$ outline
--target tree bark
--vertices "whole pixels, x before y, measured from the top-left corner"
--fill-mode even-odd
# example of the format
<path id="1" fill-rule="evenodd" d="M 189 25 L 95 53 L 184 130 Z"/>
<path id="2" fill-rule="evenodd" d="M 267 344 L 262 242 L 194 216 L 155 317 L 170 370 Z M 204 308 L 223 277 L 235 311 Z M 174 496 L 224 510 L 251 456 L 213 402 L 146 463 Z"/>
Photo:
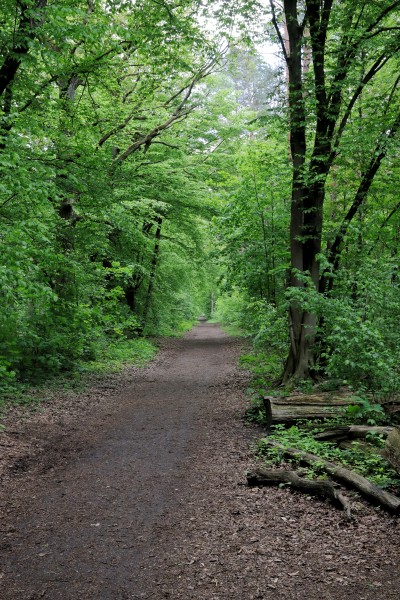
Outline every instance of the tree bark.
<path id="1" fill-rule="evenodd" d="M 14 80 L 23 58 L 29 52 L 31 40 L 35 39 L 36 29 L 38 22 L 33 19 L 32 15 L 32 11 L 36 9 L 43 9 L 47 4 L 47 0 L 37 0 L 33 3 L 19 2 L 17 3 L 20 9 L 20 18 L 18 26 L 13 38 L 14 46 L 8 51 L 0 68 L 0 95 L 1 97 Z"/>
<path id="2" fill-rule="evenodd" d="M 13 36 L 13 45 L 9 50 L 5 52 L 4 59 L 0 67 L 0 107 L 2 114 L 0 121 L 0 151 L 5 149 L 7 136 L 13 125 L 12 111 L 13 95 L 13 83 L 24 56 L 29 53 L 31 41 L 35 38 L 40 21 L 32 19 L 32 10 L 36 9 L 36 17 L 41 16 L 40 11 L 47 6 L 47 0 L 37 0 L 31 5 L 25 2 L 21 2 L 17 3 L 20 10 L 18 26 L 17 23 L 18 17 L 16 17 L 15 30 Z"/>
<path id="3" fill-rule="evenodd" d="M 325 428 L 324 431 L 318 433 L 313 436 L 316 441 L 339 441 L 347 439 L 364 438 L 369 434 L 381 435 L 386 437 L 393 431 L 393 427 L 380 426 L 344 425 L 345 426 L 329 427 Z"/>

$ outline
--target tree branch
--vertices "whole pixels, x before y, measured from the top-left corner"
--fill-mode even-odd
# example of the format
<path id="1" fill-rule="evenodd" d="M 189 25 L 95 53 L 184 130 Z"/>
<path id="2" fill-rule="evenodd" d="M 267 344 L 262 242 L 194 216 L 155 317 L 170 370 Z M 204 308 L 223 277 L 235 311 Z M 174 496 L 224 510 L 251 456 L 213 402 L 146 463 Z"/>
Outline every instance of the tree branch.
<path id="1" fill-rule="evenodd" d="M 329 166 L 331 166 L 336 155 L 342 135 L 355 104 L 365 87 L 372 79 L 384 66 L 391 58 L 382 54 L 375 62 L 359 84 L 349 102 L 342 118 L 334 139 L 330 155 L 328 161 Z"/>
<path id="2" fill-rule="evenodd" d="M 156 144 L 158 144 L 163 145 L 170 148 L 179 150 L 180 148 L 179 146 L 175 145 L 163 141 L 157 140 L 155 140 L 151 143 Z"/>
<path id="3" fill-rule="evenodd" d="M 29 43 L 35 36 L 35 27 L 36 23 L 32 20 L 31 15 L 32 7 L 30 3 L 20 2 L 21 14 L 19 25 L 14 37 L 14 46 L 8 52 L 0 69 L 0 97 L 5 91 L 14 79 L 21 62 L 24 55 L 28 54 L 30 47 Z M 47 0 L 36 0 L 33 8 L 42 9 L 47 5 Z"/>
<path id="4" fill-rule="evenodd" d="M 12 194 L 0 205 L 0 208 L 2 208 L 9 202 L 18 195 L 17 194 L 16 192 Z"/>
<path id="5" fill-rule="evenodd" d="M 387 153 L 388 145 L 389 140 L 393 139 L 400 127 L 400 112 L 399 112 L 392 125 L 389 131 L 383 133 L 377 143 L 369 164 L 362 178 L 354 198 L 353 202 L 343 220 L 342 224 L 330 249 L 328 258 L 331 263 L 331 274 L 337 272 L 340 264 L 341 254 L 340 249 L 349 226 L 352 220 L 364 202 L 378 170 Z M 331 276 L 327 281 L 327 273 L 325 273 L 321 279 L 321 283 L 320 287 L 321 291 L 330 291 L 333 287 L 333 279 Z"/>
<path id="6" fill-rule="evenodd" d="M 288 54 L 286 50 L 286 46 L 277 21 L 275 7 L 273 0 L 270 0 L 270 4 L 272 15 L 272 22 L 274 26 L 276 32 L 281 46 L 284 58 L 287 63 L 288 60 Z"/>
<path id="7" fill-rule="evenodd" d="M 216 60 L 212 60 L 202 67 L 189 83 L 180 90 L 179 95 L 186 91 L 182 99 L 170 117 L 163 123 L 155 127 L 149 132 L 136 139 L 133 144 L 115 158 L 112 164 L 112 171 L 119 164 L 125 160 L 133 153 L 144 147 L 145 153 L 155 138 L 159 136 L 163 131 L 169 128 L 172 124 L 185 118 L 194 110 L 198 107 L 198 103 L 183 111 L 185 105 L 190 97 L 196 84 L 210 74 L 213 66 Z M 165 105 L 166 107 L 173 99 L 169 99 Z M 177 95 L 176 92 L 172 97 L 176 99 Z"/>

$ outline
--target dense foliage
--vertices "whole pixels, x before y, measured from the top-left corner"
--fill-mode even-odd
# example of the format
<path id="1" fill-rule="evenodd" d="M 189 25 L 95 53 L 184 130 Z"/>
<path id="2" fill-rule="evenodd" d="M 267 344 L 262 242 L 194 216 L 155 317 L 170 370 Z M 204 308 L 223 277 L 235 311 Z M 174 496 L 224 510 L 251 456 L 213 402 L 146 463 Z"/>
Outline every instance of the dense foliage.
<path id="1" fill-rule="evenodd" d="M 399 53 L 398 2 L 325 2 L 285 0 L 282 4 L 270 2 L 269 13 L 256 3 L 196 2 L 45 0 L 7 0 L 1 4 L 0 123 L 0 376 L 3 389 L 15 379 L 32 381 L 71 368 L 80 361 L 96 359 L 107 345 L 145 334 L 168 333 L 187 327 L 200 312 L 211 314 L 210 296 L 217 298 L 217 316 L 250 333 L 264 361 L 286 380 L 325 375 L 388 395 L 400 388 L 398 247 L 399 231 L 398 199 Z M 257 37 L 281 43 L 282 69 L 274 69 L 249 47 Z"/>
<path id="2" fill-rule="evenodd" d="M 253 171 L 251 188 L 242 160 L 239 169 L 241 176 L 235 194 L 241 189 L 245 200 L 238 198 L 221 223 L 232 273 L 227 275 L 233 292 L 226 305 L 232 307 L 232 299 L 236 298 L 235 315 L 238 324 L 258 328 L 257 340 L 264 339 L 264 348 L 287 346 L 280 369 L 284 382 L 327 375 L 349 383 L 360 389 L 370 389 L 386 395 L 399 390 L 399 338 L 397 325 L 399 300 L 398 269 L 399 206 L 396 189 L 399 175 L 398 151 L 399 99 L 398 55 L 400 40 L 397 19 L 398 3 L 288 1 L 271 4 L 270 18 L 285 67 L 282 77 L 288 88 L 283 100 L 270 103 L 256 119 L 257 143 L 263 154 L 263 163 L 253 149 L 254 138 L 245 147 Z M 268 224 L 265 235 L 253 219 L 254 205 Z M 280 323 L 287 310 L 289 315 L 289 328 L 270 327 L 270 323 Z M 275 222 L 271 222 L 271 203 L 267 204 L 268 194 L 275 197 Z M 263 181 L 262 208 L 258 206 L 260 195 L 256 177 Z M 248 239 L 251 228 L 251 244 L 259 246 L 250 249 Z M 246 208 L 240 217 L 240 205 Z"/>
<path id="3" fill-rule="evenodd" d="M 199 30 L 196 17 L 197 3 L 185 1 L 176 6 L 144 0 L 137 2 L 10 0 L 2 5 L 0 85 L 0 156 L 1 178 L 0 189 L 1 253 L 0 276 L 0 335 L 2 342 L 0 365 L 3 387 L 15 377 L 30 380 L 71 368 L 76 361 L 95 358 L 105 342 L 149 332 L 167 332 L 180 327 L 204 309 L 210 283 L 203 262 L 207 222 L 212 210 L 201 175 L 201 165 L 219 138 L 214 115 L 205 113 L 204 106 L 209 102 L 203 81 L 218 67 L 223 55 L 222 41 L 211 40 Z"/>

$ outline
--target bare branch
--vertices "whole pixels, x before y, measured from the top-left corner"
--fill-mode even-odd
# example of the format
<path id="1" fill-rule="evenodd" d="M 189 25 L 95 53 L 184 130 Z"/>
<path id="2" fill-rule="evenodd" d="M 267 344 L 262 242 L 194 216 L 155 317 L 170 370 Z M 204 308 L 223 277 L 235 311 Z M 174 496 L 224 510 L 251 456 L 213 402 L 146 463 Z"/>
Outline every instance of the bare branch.
<path id="1" fill-rule="evenodd" d="M 285 61 L 287 62 L 288 58 L 288 54 L 286 50 L 286 46 L 277 21 L 275 7 L 273 0 L 270 0 L 270 4 L 272 15 L 272 21 L 280 43 Z"/>
<path id="2" fill-rule="evenodd" d="M 183 119 L 191 113 L 197 106 L 196 104 L 185 111 L 174 112 L 173 115 L 162 124 L 158 126 L 137 140 L 122 153 L 115 158 L 113 162 L 114 165 L 121 163 L 129 157 L 133 153 L 144 147 L 145 153 L 155 137 L 158 137 L 162 132 L 170 127 L 174 123 Z"/>
<path id="3" fill-rule="evenodd" d="M 135 116 L 135 112 L 133 111 L 132 110 L 131 114 L 126 117 L 124 121 L 104 135 L 99 141 L 97 145 L 97 147 L 101 147 L 108 139 L 117 133 L 122 130 L 133 120 Z"/>
<path id="4" fill-rule="evenodd" d="M 185 118 L 198 107 L 198 104 L 193 105 L 184 111 L 184 107 L 191 96 L 195 85 L 210 74 L 215 63 L 215 58 L 204 65 L 186 86 L 182 87 L 178 95 L 175 93 L 173 96 L 175 99 L 186 90 L 186 92 L 178 105 L 170 117 L 163 123 L 157 126 L 149 132 L 136 139 L 132 145 L 114 159 L 112 165 L 112 171 L 118 163 L 119 165 L 133 153 L 144 147 L 144 152 L 146 153 L 153 140 L 174 123 L 182 120 Z M 164 107 L 171 103 L 171 98 L 164 106 Z"/>

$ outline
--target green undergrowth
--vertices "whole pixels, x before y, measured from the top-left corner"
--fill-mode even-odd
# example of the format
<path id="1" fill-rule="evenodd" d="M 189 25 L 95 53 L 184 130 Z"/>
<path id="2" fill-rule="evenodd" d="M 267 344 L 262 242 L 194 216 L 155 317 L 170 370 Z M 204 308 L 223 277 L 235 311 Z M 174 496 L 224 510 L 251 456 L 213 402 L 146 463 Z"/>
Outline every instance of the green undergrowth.
<path id="1" fill-rule="evenodd" d="M 193 319 L 191 320 L 187 320 L 181 321 L 173 327 L 167 326 L 162 327 L 158 327 L 158 329 L 145 331 L 145 335 L 152 337 L 153 335 L 158 337 L 171 337 L 176 338 L 180 337 L 186 333 L 186 332 L 191 330 L 194 326 L 198 324 L 198 319 Z"/>
<path id="2" fill-rule="evenodd" d="M 257 454 L 262 456 L 268 466 L 280 464 L 287 461 L 283 455 L 283 451 L 279 448 L 268 445 L 267 441 L 272 440 L 277 442 L 285 448 L 293 448 L 316 455 L 325 460 L 333 462 L 355 471 L 368 479 L 383 488 L 395 488 L 400 491 L 400 478 L 379 452 L 379 448 L 382 444 L 382 438 L 376 435 L 374 439 L 369 438 L 370 445 L 368 449 L 360 442 L 353 442 L 351 448 L 341 450 L 334 442 L 321 442 L 314 439 L 313 435 L 322 429 L 318 427 L 309 428 L 310 424 L 306 422 L 307 427 L 293 426 L 287 429 L 282 425 L 275 426 L 272 433 L 266 438 L 261 438 L 258 443 Z M 313 467 L 308 467 L 308 477 L 313 478 L 320 475 L 323 471 L 317 461 Z"/>
<path id="3" fill-rule="evenodd" d="M 249 395 L 253 398 L 262 398 L 267 392 L 277 381 L 282 371 L 282 362 L 280 357 L 274 354 L 258 351 L 254 351 L 248 354 L 245 354 L 240 357 L 240 366 L 248 370 L 251 374 L 250 385 L 248 389 Z"/>
<path id="4" fill-rule="evenodd" d="M 379 402 L 369 393 L 362 389 L 357 391 L 348 388 L 352 403 L 343 408 L 343 412 L 333 419 L 326 419 L 322 422 L 308 420 L 298 421 L 296 425 L 288 428 L 283 425 L 276 425 L 270 435 L 259 440 L 255 453 L 264 460 L 267 466 L 275 466 L 289 461 L 283 456 L 283 450 L 268 445 L 267 440 L 276 441 L 285 448 L 293 448 L 316 455 L 321 458 L 353 470 L 383 488 L 392 490 L 396 493 L 400 493 L 400 478 L 380 452 L 385 445 L 384 436 L 368 433 L 365 442 L 355 441 L 347 448 L 342 449 L 335 442 L 324 442 L 315 440 L 313 436 L 328 426 L 360 424 L 372 426 L 392 424 Z M 263 426 L 267 423 L 263 401 L 264 396 L 278 396 L 282 397 L 298 392 L 305 394 L 319 393 L 333 393 L 343 386 L 343 382 L 337 379 L 322 381 L 316 384 L 311 381 L 300 381 L 294 386 L 279 386 L 277 383 L 283 367 L 280 356 L 271 352 L 254 351 L 241 356 L 240 364 L 250 372 L 251 376 L 247 392 L 251 403 L 246 413 L 247 421 Z M 306 469 L 307 477 L 312 478 L 325 476 L 321 467 L 318 463 Z"/>
<path id="5" fill-rule="evenodd" d="M 239 327 L 238 326 L 233 324 L 234 325 L 221 325 L 221 329 L 227 334 L 232 337 L 246 337 L 246 333 Z"/>
<path id="6" fill-rule="evenodd" d="M 1 390 L 0 397 L 0 413 L 5 413 L 11 406 L 34 406 L 40 404 L 42 398 L 47 396 L 48 391 L 67 390 L 82 390 L 95 379 L 103 377 L 110 373 L 118 372 L 128 365 L 143 367 L 153 359 L 158 350 L 155 343 L 145 338 L 138 338 L 128 339 L 124 338 L 103 344 L 98 350 L 96 360 L 80 362 L 72 369 L 61 374 L 38 381 L 35 385 L 16 381 Z"/>
<path id="7" fill-rule="evenodd" d="M 88 363 L 84 363 L 78 368 L 82 372 L 109 372 L 121 370 L 127 364 L 132 364 L 136 366 L 143 366 L 149 362 L 154 356 L 157 351 L 156 346 L 151 342 L 145 338 L 128 339 L 120 340 L 103 348 L 96 360 Z"/>

